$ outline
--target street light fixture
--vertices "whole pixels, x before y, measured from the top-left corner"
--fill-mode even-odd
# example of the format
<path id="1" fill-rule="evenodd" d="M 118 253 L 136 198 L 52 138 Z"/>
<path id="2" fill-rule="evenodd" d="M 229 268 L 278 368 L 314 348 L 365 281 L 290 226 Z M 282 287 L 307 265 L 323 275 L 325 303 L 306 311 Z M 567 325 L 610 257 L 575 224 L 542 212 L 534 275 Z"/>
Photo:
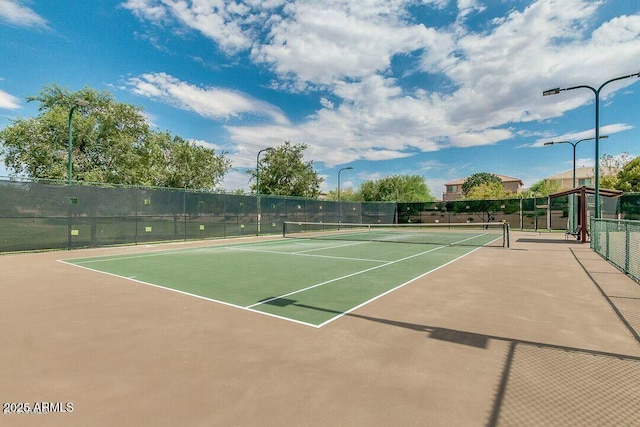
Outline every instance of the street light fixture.
<path id="1" fill-rule="evenodd" d="M 341 190 L 340 181 L 340 175 L 342 171 L 347 170 L 351 170 L 354 168 L 352 167 L 344 167 L 346 168 L 341 168 L 338 172 L 338 178 L 337 197 L 339 203 L 340 201 L 340 188 Z"/>
<path id="2" fill-rule="evenodd" d="M 257 204 L 256 208 L 257 210 L 257 231 L 256 235 L 258 236 L 260 234 L 261 224 L 261 216 L 260 193 L 260 154 L 266 151 L 273 151 L 273 148 L 269 147 L 259 151 L 256 158 L 256 196 Z"/>
<path id="3" fill-rule="evenodd" d="M 590 140 L 594 140 L 596 138 L 585 138 L 575 142 L 567 141 L 552 141 L 544 143 L 545 147 L 546 146 L 561 144 L 568 144 L 572 145 L 573 151 L 573 172 L 572 189 L 576 189 L 576 146 L 581 142 Z M 569 200 L 569 208 L 572 213 L 569 222 L 569 226 L 572 232 L 575 231 L 574 222 L 575 224 L 575 215 L 573 214 L 573 210 L 576 202 L 575 199 L 575 194 L 573 194 Z M 609 137 L 605 135 L 606 136 L 600 136 L 599 139 L 605 139 Z"/>
<path id="4" fill-rule="evenodd" d="M 341 217 L 342 207 L 340 203 L 340 194 L 341 190 L 340 183 L 340 175 L 342 171 L 347 170 L 351 170 L 354 168 L 352 167 L 344 167 L 346 168 L 341 168 L 338 172 L 338 185 L 337 190 L 338 212 L 338 220 L 339 224 L 341 221 Z"/>
<path id="5" fill-rule="evenodd" d="M 68 121 L 69 134 L 68 137 L 68 185 L 71 185 L 73 180 L 72 173 L 72 117 L 74 112 L 77 107 L 85 107 L 89 105 L 88 101 L 81 99 L 75 99 L 74 103 L 69 112 Z"/>
<path id="6" fill-rule="evenodd" d="M 593 136 L 592 138 L 587 138 L 579 140 L 575 142 L 567 141 L 554 141 L 546 142 L 542 145 L 546 146 L 562 144 L 568 144 L 572 145 L 573 149 L 573 180 L 572 187 L 576 189 L 576 146 L 581 142 L 591 140 L 596 140 Z M 607 139 L 609 135 L 599 136 L 599 139 Z"/>
<path id="7" fill-rule="evenodd" d="M 599 182 L 599 141 L 600 137 L 599 132 L 599 99 L 600 91 L 608 84 L 612 82 L 633 77 L 640 77 L 640 72 L 637 73 L 618 77 L 609 80 L 605 82 L 596 89 L 587 85 L 581 85 L 565 88 L 556 88 L 543 91 L 543 96 L 554 95 L 558 94 L 562 91 L 567 91 L 582 88 L 591 90 L 595 96 L 595 175 L 595 207 L 594 218 L 600 218 L 600 205 Z"/>

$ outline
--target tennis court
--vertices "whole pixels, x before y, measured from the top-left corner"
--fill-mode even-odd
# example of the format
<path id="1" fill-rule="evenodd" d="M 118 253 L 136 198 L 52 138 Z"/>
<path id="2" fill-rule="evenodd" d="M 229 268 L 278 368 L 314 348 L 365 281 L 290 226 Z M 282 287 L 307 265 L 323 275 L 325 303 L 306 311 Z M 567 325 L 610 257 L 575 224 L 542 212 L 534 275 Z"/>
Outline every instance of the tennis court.
<path id="1" fill-rule="evenodd" d="M 507 250 L 499 233 L 458 231 L 449 243 L 434 243 L 450 232 L 444 226 L 427 233 L 417 227 L 392 229 L 295 223 L 285 239 L 276 236 L 223 240 L 6 255 L 1 257 L 0 338 L 7 350 L 0 353 L 0 400 L 7 402 L 0 423 L 19 426 L 154 425 L 352 425 L 385 426 L 393 425 L 540 426 L 594 425 L 637 426 L 640 420 L 640 363 L 638 305 L 640 290 L 636 283 L 585 246 L 558 233 L 512 232 Z M 64 408 L 71 402 L 73 412 L 12 413 L 20 402 Z"/>
<path id="2" fill-rule="evenodd" d="M 508 226 L 502 223 L 437 226 L 361 225 L 310 223 L 285 223 L 284 239 L 241 244 L 221 245 L 187 249 L 158 251 L 141 254 L 69 259 L 62 261 L 83 268 L 120 277 L 240 308 L 316 327 L 325 325 L 349 312 L 452 262 L 481 247 L 488 246 L 498 249 L 508 245 Z"/>

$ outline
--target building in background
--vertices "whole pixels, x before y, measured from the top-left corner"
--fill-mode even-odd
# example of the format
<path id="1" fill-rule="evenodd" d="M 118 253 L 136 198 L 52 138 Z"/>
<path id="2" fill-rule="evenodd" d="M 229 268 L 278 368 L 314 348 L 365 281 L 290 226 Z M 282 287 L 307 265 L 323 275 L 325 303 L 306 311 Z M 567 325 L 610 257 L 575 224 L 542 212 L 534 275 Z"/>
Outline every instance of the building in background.
<path id="1" fill-rule="evenodd" d="M 462 178 L 444 184 L 445 186 L 445 191 L 442 200 L 445 201 L 452 201 L 459 200 L 463 198 L 462 186 L 466 180 L 466 178 Z M 502 180 L 503 186 L 506 191 L 517 194 L 521 192 L 523 188 L 523 182 L 521 179 L 495 174 L 497 176 Z"/>
<path id="2" fill-rule="evenodd" d="M 580 187 L 584 186 L 589 187 L 594 187 L 595 183 L 595 172 L 594 167 L 580 167 L 576 169 L 576 183 L 575 187 Z M 545 178 L 544 180 L 547 185 L 557 181 L 560 185 L 559 191 L 572 189 L 574 188 L 573 181 L 573 169 Z M 617 168 L 600 166 L 600 177 L 611 175 L 616 175 L 621 170 Z"/>

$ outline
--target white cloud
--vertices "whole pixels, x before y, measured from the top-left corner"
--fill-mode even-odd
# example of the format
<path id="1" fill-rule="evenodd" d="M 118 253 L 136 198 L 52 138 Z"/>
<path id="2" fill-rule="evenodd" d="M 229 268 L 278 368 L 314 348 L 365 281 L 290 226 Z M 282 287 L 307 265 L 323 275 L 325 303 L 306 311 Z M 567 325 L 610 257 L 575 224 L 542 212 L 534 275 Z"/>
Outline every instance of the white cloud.
<path id="1" fill-rule="evenodd" d="M 18 0 L 0 0 L 0 20 L 12 25 L 24 27 L 47 28 L 47 21 L 31 9 L 23 5 Z"/>
<path id="2" fill-rule="evenodd" d="M 131 10 L 138 18 L 145 19 L 158 23 L 160 23 L 169 17 L 166 8 L 162 3 L 154 0 L 128 0 L 120 6 L 124 8 Z"/>
<path id="3" fill-rule="evenodd" d="M 224 151 L 222 147 L 217 144 L 209 142 L 204 140 L 191 139 L 187 141 L 196 145 L 210 150 L 214 150 L 219 154 L 223 151 Z"/>
<path id="4" fill-rule="evenodd" d="M 389 68 L 393 56 L 423 49 L 437 39 L 436 32 L 421 25 L 408 23 L 402 19 L 405 13 L 403 2 L 393 1 L 360 0 L 335 2 L 300 1 L 291 3 L 285 8 L 286 18 L 277 21 L 269 31 L 267 43 L 256 46 L 253 50 L 254 61 L 266 64 L 283 77 L 291 76 L 295 79 L 322 85 L 330 85 L 343 78 L 361 78 Z"/>
<path id="5" fill-rule="evenodd" d="M 225 174 L 221 185 L 225 191 L 234 191 L 240 189 L 248 190 L 249 186 L 249 180 L 250 176 L 244 171 L 236 169 L 232 169 Z"/>
<path id="6" fill-rule="evenodd" d="M 459 11 L 458 20 L 464 19 L 470 14 L 477 11 L 478 12 L 485 11 L 486 7 L 478 2 L 478 0 L 458 0 L 458 7 Z"/>
<path id="7" fill-rule="evenodd" d="M 3 109 L 15 110 L 21 108 L 18 98 L 4 91 L 0 90 L 0 108 Z"/>
<path id="8" fill-rule="evenodd" d="M 186 110 L 190 110 L 204 117 L 219 119 L 237 118 L 244 115 L 250 114 L 267 117 L 277 123 L 285 124 L 289 121 L 278 108 L 266 102 L 258 100 L 244 93 L 216 87 L 202 88 L 183 82 L 165 73 L 150 73 L 128 79 L 128 84 L 133 92 L 141 96 L 154 99 L 158 99 Z"/>
<path id="9" fill-rule="evenodd" d="M 303 91 L 318 90 L 320 107 L 304 121 L 291 125 L 278 108 L 245 94 L 218 88 L 199 88 L 164 74 L 148 74 L 129 80 L 134 91 L 219 120 L 252 113 L 272 119 L 267 125 L 226 125 L 232 141 L 238 145 L 237 156 L 250 165 L 254 149 L 287 141 L 308 143 L 309 156 L 332 166 L 360 159 L 391 159 L 449 147 L 466 147 L 495 144 L 518 135 L 515 124 L 558 117 L 567 111 L 594 101 L 590 91 L 574 91 L 551 97 L 541 97 L 544 89 L 584 84 L 595 86 L 620 73 L 639 71 L 640 33 L 640 14 L 620 16 L 593 28 L 602 1 L 576 0 L 538 0 L 491 21 L 491 27 L 475 33 L 467 22 L 472 13 L 485 13 L 492 3 L 475 0 L 457 0 L 457 18 L 447 26 L 429 27 L 428 17 L 420 24 L 409 15 L 409 6 L 418 5 L 445 8 L 445 1 L 359 0 L 238 1 L 208 0 L 129 0 L 123 5 L 144 20 L 183 26 L 206 35 L 229 55 L 248 54 L 256 65 L 266 66 L 278 76 L 271 86 L 275 90 Z M 422 78 L 425 87 L 412 87 L 392 67 L 394 58 L 412 58 L 415 63 L 408 66 L 415 82 Z M 635 82 L 631 78 L 608 86 L 603 96 Z M 436 79 L 443 82 L 439 87 L 429 85 Z"/>
<path id="10" fill-rule="evenodd" d="M 334 108 L 334 103 L 326 98 L 322 97 L 320 100 L 320 104 L 325 108 L 331 110 Z"/>
<path id="11" fill-rule="evenodd" d="M 544 138 L 538 140 L 534 143 L 527 146 L 535 148 L 543 147 L 545 143 L 553 141 L 568 141 L 575 143 L 580 140 L 591 138 L 595 138 L 595 130 L 593 129 L 583 131 L 575 132 L 554 136 L 547 136 Z M 634 126 L 627 124 L 618 123 L 599 127 L 601 140 L 604 136 L 608 137 L 634 128 Z"/>
<path id="12" fill-rule="evenodd" d="M 260 29 L 271 17 L 273 9 L 280 7 L 285 0 L 256 1 L 193 0 L 189 3 L 181 0 L 128 0 L 121 5 L 141 19 L 163 27 L 178 25 L 186 27 L 197 31 L 216 42 L 221 49 L 230 54 L 248 49 L 252 46 L 256 33 L 260 33 Z"/>
<path id="13" fill-rule="evenodd" d="M 610 21 L 604 24 L 593 33 L 592 38 L 595 45 L 599 45 L 607 47 L 620 42 L 635 42 L 640 36 L 640 16 L 636 15 L 630 16 L 624 15 L 619 17 L 614 18 Z"/>

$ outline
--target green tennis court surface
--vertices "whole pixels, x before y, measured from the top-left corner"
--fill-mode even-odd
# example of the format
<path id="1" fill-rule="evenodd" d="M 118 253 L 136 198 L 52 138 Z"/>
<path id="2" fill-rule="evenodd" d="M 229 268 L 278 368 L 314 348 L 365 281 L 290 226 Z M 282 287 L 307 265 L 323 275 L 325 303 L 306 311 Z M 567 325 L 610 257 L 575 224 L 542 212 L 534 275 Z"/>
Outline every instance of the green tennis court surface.
<path id="1" fill-rule="evenodd" d="M 110 274 L 229 305 L 313 326 L 320 327 L 373 300 L 461 257 L 485 245 L 490 245 L 501 238 L 493 234 L 480 233 L 473 238 L 477 246 L 448 244 L 422 244 L 364 241 L 348 241 L 301 239 L 286 239 L 266 242 L 213 246 L 176 250 L 159 251 L 130 255 L 69 259 L 63 262 L 99 272 Z M 470 237 L 457 237 L 467 243 Z"/>

